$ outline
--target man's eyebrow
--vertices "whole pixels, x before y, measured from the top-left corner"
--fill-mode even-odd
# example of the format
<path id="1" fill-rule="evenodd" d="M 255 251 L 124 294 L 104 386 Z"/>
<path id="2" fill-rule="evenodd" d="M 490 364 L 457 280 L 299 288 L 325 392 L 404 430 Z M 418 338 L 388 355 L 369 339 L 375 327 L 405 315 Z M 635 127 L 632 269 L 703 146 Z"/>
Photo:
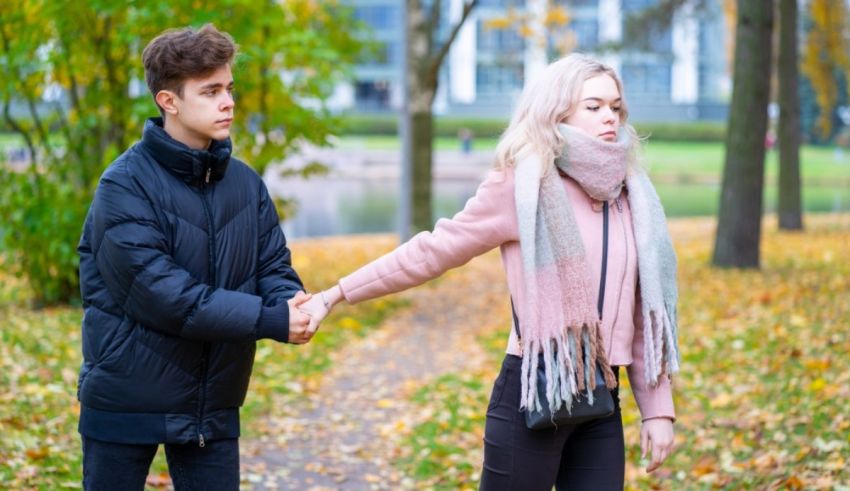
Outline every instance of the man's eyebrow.
<path id="1" fill-rule="evenodd" d="M 208 89 L 219 88 L 225 85 L 219 82 L 212 82 L 201 86 L 202 91 L 203 90 Z M 227 85 L 228 87 L 232 87 L 234 85 L 234 81 L 230 81 Z"/>

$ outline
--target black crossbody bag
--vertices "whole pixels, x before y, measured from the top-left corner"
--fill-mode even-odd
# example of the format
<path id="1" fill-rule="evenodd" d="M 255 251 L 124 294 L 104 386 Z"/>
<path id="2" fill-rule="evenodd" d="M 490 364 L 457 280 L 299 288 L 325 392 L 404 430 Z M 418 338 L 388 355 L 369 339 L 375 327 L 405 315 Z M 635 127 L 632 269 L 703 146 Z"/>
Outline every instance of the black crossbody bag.
<path id="1" fill-rule="evenodd" d="M 596 371 L 596 387 L 593 391 L 593 405 L 589 400 L 585 391 L 581 391 L 574 400 L 571 408 L 562 405 L 553 415 L 546 402 L 546 377 L 542 352 L 537 367 L 537 395 L 543 403 L 541 411 L 524 410 L 526 425 L 529 429 L 536 430 L 555 428 L 562 425 L 573 425 L 600 418 L 610 416 L 615 411 L 614 402 L 612 394 L 606 386 L 602 371 L 597 362 Z M 607 272 L 608 240 L 608 202 L 603 203 L 603 246 L 602 267 L 597 309 L 601 321 Z M 518 340 L 521 340 L 518 318 L 511 298 L 511 304 L 515 330 Z"/>

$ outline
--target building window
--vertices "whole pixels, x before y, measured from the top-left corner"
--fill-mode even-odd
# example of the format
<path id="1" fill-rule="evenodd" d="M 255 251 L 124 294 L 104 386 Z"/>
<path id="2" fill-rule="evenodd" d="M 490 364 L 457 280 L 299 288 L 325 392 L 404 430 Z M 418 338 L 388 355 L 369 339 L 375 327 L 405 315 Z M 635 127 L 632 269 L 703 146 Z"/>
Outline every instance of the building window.
<path id="1" fill-rule="evenodd" d="M 355 83 L 355 99 L 357 107 L 362 110 L 381 110 L 388 109 L 390 100 L 389 82 L 384 80 L 376 80 L 374 81 L 359 81 Z"/>
<path id="2" fill-rule="evenodd" d="M 523 67 L 521 64 L 503 65 L 498 65 L 478 64 L 476 72 L 476 83 L 477 91 L 481 94 L 511 94 L 521 90 L 523 82 Z"/>
<path id="3" fill-rule="evenodd" d="M 388 29 L 396 27 L 401 20 L 401 13 L 398 6 L 388 5 L 368 5 L 356 7 L 355 12 L 355 18 L 369 25 L 374 29 Z"/>
<path id="4" fill-rule="evenodd" d="M 624 63 L 621 68 L 621 74 L 627 98 L 631 101 L 670 101 L 671 87 L 671 65 L 667 63 Z"/>
<path id="5" fill-rule="evenodd" d="M 510 27 L 505 29 L 488 27 L 483 21 L 477 30 L 477 45 L 479 50 L 497 53 L 520 53 L 523 49 L 523 40 L 514 27 Z"/>
<path id="6" fill-rule="evenodd" d="M 526 0 L 479 0 L 478 5 L 479 8 L 490 8 L 503 9 L 507 7 L 520 8 L 525 6 Z"/>
<path id="7" fill-rule="evenodd" d="M 647 51 L 657 53 L 668 53 L 672 52 L 672 33 L 670 28 L 662 32 L 645 32 L 639 33 L 637 39 L 626 39 L 627 44 L 635 44 L 646 48 Z M 627 33 L 627 25 L 630 16 L 637 15 L 644 10 L 655 6 L 659 3 L 658 0 L 632 0 L 620 3 L 623 13 L 623 31 Z"/>
<path id="8" fill-rule="evenodd" d="M 649 7 L 654 6 L 658 4 L 658 0 L 630 0 L 627 2 L 621 2 L 621 9 L 625 14 L 629 14 L 641 11 Z"/>
<path id="9" fill-rule="evenodd" d="M 568 26 L 574 32 L 578 50 L 591 50 L 598 45 L 598 23 L 596 19 L 576 19 Z"/>
<path id="10" fill-rule="evenodd" d="M 362 49 L 358 60 L 358 64 L 365 65 L 391 65 L 395 63 L 397 58 L 396 55 L 397 54 L 393 44 L 385 42 L 376 42 L 371 49 L 366 48 Z"/>

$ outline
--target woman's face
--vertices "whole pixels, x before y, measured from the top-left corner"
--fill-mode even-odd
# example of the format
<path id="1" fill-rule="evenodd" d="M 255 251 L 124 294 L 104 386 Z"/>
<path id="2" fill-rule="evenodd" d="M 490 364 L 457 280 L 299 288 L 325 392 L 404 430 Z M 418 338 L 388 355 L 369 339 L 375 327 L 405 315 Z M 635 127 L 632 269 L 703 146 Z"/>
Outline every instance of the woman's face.
<path id="1" fill-rule="evenodd" d="M 580 129 L 592 136 L 611 142 L 616 140 L 620 121 L 621 95 L 613 78 L 606 74 L 602 74 L 588 79 L 583 83 L 577 103 L 572 114 L 564 122 Z"/>

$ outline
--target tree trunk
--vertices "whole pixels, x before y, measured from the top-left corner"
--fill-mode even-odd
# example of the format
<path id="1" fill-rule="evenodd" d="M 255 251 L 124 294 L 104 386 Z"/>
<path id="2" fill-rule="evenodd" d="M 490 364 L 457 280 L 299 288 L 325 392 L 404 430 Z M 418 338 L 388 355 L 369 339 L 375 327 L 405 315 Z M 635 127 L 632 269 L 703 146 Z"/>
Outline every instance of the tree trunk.
<path id="1" fill-rule="evenodd" d="M 726 141 L 726 151 L 716 239 L 713 260 L 714 265 L 724 267 L 743 267 L 758 268 L 762 211 L 765 147 L 765 137 L 767 126 L 767 107 L 769 96 L 771 41 L 774 2 L 738 0 L 738 11 L 732 99 Z"/>
<path id="2" fill-rule="evenodd" d="M 436 91 L 436 77 L 433 84 L 430 77 L 425 76 L 431 61 L 432 39 L 432 26 L 420 1 L 408 0 L 407 7 L 407 62 L 405 75 L 407 88 L 407 109 L 406 114 L 409 136 L 405 144 L 409 146 L 406 153 L 411 158 L 408 187 L 411 195 L 400 198 L 410 200 L 407 208 L 410 212 L 409 223 L 410 228 L 402 240 L 422 230 L 430 230 L 432 223 L 431 208 L 431 184 L 433 120 L 432 111 L 433 95 Z"/>
<path id="3" fill-rule="evenodd" d="M 412 155 L 413 162 L 412 175 L 412 230 L 414 234 L 424 230 L 431 230 L 433 225 L 432 208 L 432 162 L 433 118 L 432 111 L 415 112 L 411 114 Z"/>
<path id="4" fill-rule="evenodd" d="M 779 161 L 779 180 L 778 205 L 779 229 L 798 230 L 803 229 L 802 214 L 799 151 L 801 134 L 800 123 L 800 105 L 798 87 L 799 76 L 797 22 L 798 12 L 797 0 L 779 0 L 780 32 L 778 66 L 779 118 L 778 133 Z"/>
<path id="5" fill-rule="evenodd" d="M 403 136 L 403 168 L 401 206 L 402 213 L 407 210 L 411 211 L 410 230 L 401 230 L 401 239 L 405 240 L 415 232 L 431 229 L 433 224 L 432 207 L 432 195 L 433 119 L 432 106 L 438 88 L 440 67 L 460 30 L 478 0 L 464 1 L 458 19 L 443 42 L 439 43 L 436 39 L 440 32 L 441 1 L 432 0 L 430 4 L 430 15 L 426 15 L 422 0 L 406 0 L 405 8 L 406 22 L 405 50 L 406 54 L 405 67 L 406 100 L 403 112 L 404 121 Z M 406 217 L 401 217 L 401 229 L 408 227 Z M 411 189 L 410 197 L 405 195 L 405 189 Z"/>

